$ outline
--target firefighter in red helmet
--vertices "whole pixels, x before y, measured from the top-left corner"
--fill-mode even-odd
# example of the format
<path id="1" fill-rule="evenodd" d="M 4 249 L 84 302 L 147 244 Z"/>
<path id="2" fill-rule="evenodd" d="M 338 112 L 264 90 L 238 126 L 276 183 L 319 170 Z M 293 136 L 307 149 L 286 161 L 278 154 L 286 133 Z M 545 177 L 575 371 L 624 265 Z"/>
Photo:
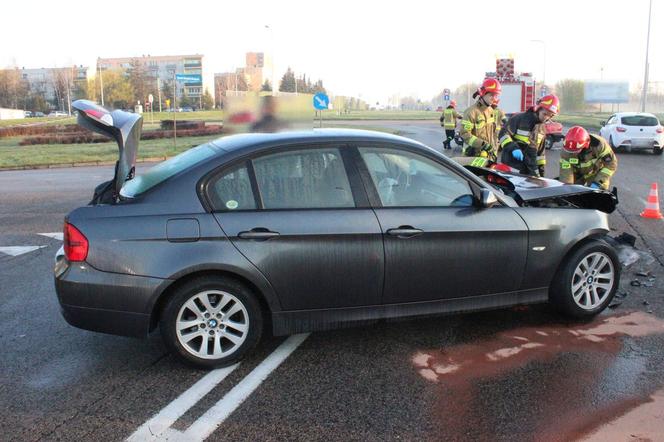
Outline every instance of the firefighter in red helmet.
<path id="1" fill-rule="evenodd" d="M 546 160 L 544 143 L 546 136 L 545 124 L 560 112 L 560 103 L 557 95 L 546 95 L 539 100 L 535 106 L 530 108 L 525 112 L 514 115 L 510 118 L 506 126 L 502 128 L 499 135 L 500 145 L 502 149 L 501 159 L 503 163 L 517 169 L 524 174 L 534 176 L 544 176 Z"/>
<path id="2" fill-rule="evenodd" d="M 560 158 L 560 175 L 559 180 L 568 184 L 581 184 L 592 188 L 608 190 L 611 178 L 617 169 L 618 163 L 615 154 L 607 141 L 598 135 L 589 134 L 583 127 L 574 126 L 567 132 Z"/>
<path id="3" fill-rule="evenodd" d="M 456 107 L 456 100 L 451 100 L 449 104 L 441 116 L 440 121 L 445 131 L 445 138 L 443 142 L 445 149 L 451 149 L 451 141 L 454 139 L 457 122 L 463 116 L 457 112 Z"/>
<path id="4" fill-rule="evenodd" d="M 483 82 L 479 89 L 473 94 L 473 98 L 477 98 L 476 103 L 469 107 L 464 113 L 461 123 L 461 129 L 460 134 L 464 141 L 464 155 L 469 157 L 484 158 L 493 162 L 497 161 L 497 155 L 498 143 L 496 133 L 496 122 L 492 105 L 498 104 L 502 88 L 500 82 L 494 78 L 487 78 Z"/>

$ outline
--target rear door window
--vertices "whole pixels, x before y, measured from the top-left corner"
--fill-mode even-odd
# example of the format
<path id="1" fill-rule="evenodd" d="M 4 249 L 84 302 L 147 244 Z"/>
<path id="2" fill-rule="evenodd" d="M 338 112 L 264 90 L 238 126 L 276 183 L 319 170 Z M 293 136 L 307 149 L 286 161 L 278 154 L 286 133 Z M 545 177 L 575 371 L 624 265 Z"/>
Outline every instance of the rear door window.
<path id="1" fill-rule="evenodd" d="M 350 184 L 339 149 L 335 148 L 313 148 L 300 150 L 283 152 L 260 157 L 252 161 L 260 195 L 264 209 L 301 209 L 324 208 L 349 208 L 355 206 Z"/>
<path id="2" fill-rule="evenodd" d="M 621 120 L 623 125 L 630 126 L 634 126 L 649 127 L 658 126 L 659 124 L 657 118 L 650 116 L 641 116 L 638 115 L 634 116 L 623 116 Z"/>
<path id="3" fill-rule="evenodd" d="M 207 187 L 208 191 L 208 195 L 214 211 L 225 211 L 252 210 L 257 208 L 256 200 L 253 192 L 250 178 L 246 162 L 244 162 L 225 170 L 218 176 L 212 179 Z"/>

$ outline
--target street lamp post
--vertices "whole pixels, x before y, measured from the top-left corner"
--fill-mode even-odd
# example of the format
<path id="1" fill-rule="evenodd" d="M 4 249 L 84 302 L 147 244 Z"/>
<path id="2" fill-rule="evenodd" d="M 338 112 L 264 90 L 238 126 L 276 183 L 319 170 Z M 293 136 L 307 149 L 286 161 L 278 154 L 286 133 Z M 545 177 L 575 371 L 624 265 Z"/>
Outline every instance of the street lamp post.
<path id="1" fill-rule="evenodd" d="M 648 82 L 649 70 L 649 41 L 651 24 L 651 20 L 652 0 L 650 0 L 649 3 L 648 26 L 647 34 L 646 47 L 645 68 L 642 98 L 641 107 L 641 111 L 645 112 L 647 97 Z"/>

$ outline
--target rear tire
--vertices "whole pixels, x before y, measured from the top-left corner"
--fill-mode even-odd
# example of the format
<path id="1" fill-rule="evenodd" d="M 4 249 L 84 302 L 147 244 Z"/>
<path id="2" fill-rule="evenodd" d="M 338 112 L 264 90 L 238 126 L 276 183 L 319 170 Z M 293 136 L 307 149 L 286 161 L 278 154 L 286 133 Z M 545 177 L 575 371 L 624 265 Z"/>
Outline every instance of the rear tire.
<path id="1" fill-rule="evenodd" d="M 664 147 L 654 147 L 653 149 L 653 153 L 656 155 L 662 155 L 663 151 L 664 151 Z"/>
<path id="2" fill-rule="evenodd" d="M 263 321 L 260 305 L 254 294 L 242 284 L 230 279 L 212 276 L 207 276 L 190 281 L 176 289 L 161 315 L 160 328 L 163 340 L 167 348 L 182 361 L 200 368 L 216 368 L 230 365 L 240 360 L 255 347 L 261 337 Z"/>
<path id="3" fill-rule="evenodd" d="M 619 285 L 621 266 L 615 249 L 601 239 L 594 239 L 585 243 L 565 259 L 555 276 L 550 288 L 550 302 L 563 314 L 576 318 L 587 318 L 597 315 L 609 305 Z"/>

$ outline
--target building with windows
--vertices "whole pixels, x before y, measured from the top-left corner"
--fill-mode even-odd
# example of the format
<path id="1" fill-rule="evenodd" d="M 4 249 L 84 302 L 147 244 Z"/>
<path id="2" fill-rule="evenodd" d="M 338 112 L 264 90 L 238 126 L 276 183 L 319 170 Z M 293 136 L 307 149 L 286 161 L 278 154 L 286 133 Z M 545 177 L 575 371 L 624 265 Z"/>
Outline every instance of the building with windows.
<path id="1" fill-rule="evenodd" d="M 90 73 L 89 67 L 81 66 L 75 66 L 56 68 L 38 68 L 30 69 L 22 68 L 17 70 L 21 79 L 27 82 L 29 92 L 41 95 L 46 100 L 50 102 L 57 108 L 62 108 L 62 102 L 74 98 L 75 92 L 78 88 L 85 89 Z"/>
<path id="2" fill-rule="evenodd" d="M 245 66 L 238 68 L 233 72 L 215 73 L 214 76 L 215 100 L 221 102 L 224 96 L 229 96 L 242 95 L 248 92 L 259 92 L 266 78 L 264 73 L 265 65 L 265 60 L 264 53 L 260 52 L 248 52 L 245 56 Z"/>
<path id="3" fill-rule="evenodd" d="M 97 61 L 97 69 L 102 71 L 112 69 L 122 70 L 127 71 L 137 64 L 144 68 L 148 76 L 152 78 L 157 82 L 157 78 L 161 85 L 168 84 L 172 85 L 176 74 L 187 74 L 200 75 L 203 79 L 203 55 L 197 54 L 193 55 L 155 56 L 150 55 L 137 57 L 107 58 L 99 58 Z M 204 88 L 203 81 L 199 82 L 178 82 L 176 88 L 176 94 L 179 100 L 184 97 L 197 100 L 201 97 L 204 92 Z"/>

